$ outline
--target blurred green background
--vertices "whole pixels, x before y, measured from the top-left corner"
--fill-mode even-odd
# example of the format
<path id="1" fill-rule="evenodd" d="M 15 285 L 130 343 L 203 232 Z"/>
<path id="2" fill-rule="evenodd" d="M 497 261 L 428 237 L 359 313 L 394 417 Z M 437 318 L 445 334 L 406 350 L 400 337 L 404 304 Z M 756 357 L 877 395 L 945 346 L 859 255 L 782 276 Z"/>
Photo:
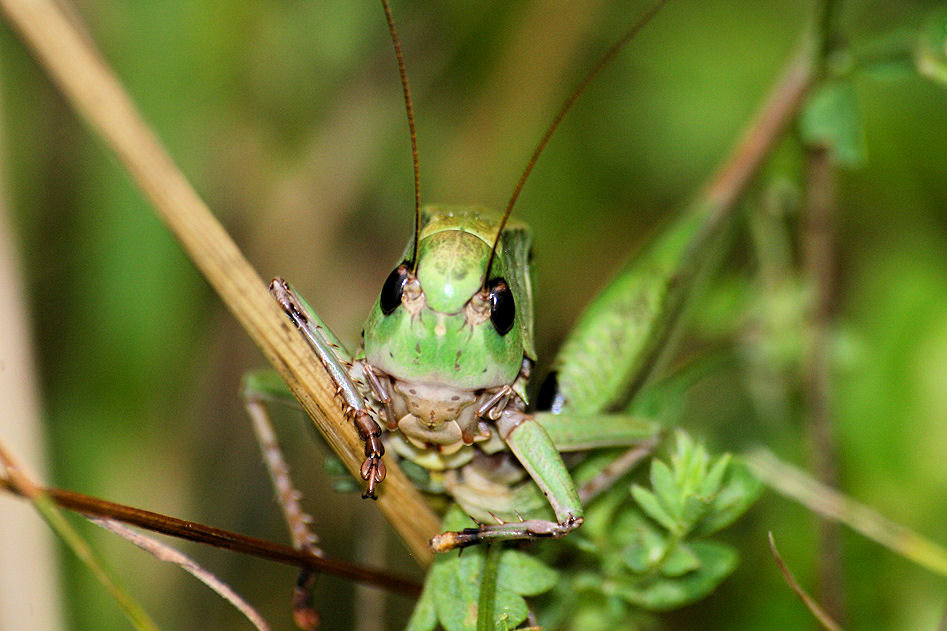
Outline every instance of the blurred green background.
<path id="1" fill-rule="evenodd" d="M 49 483 L 261 537 L 286 541 L 278 511 L 238 395 L 240 374 L 264 361 L 150 210 L 123 170 L 72 112 L 7 27 L 0 32 L 4 179 L 24 275 L 41 383 Z M 88 30 L 170 152 L 262 275 L 289 278 L 344 340 L 355 344 L 367 310 L 410 235 L 412 202 L 410 154 L 396 66 L 379 4 L 353 1 L 220 3 L 202 0 L 98 1 L 77 3 Z M 547 362 L 580 310 L 618 265 L 697 191 L 726 154 L 792 50 L 812 8 L 808 2 L 674 0 L 584 95 L 547 150 L 518 203 L 517 214 L 535 227 L 539 353 Z M 856 80 L 869 161 L 861 170 L 839 173 L 837 336 L 834 396 L 843 489 L 891 518 L 947 545 L 947 90 L 927 81 L 898 73 Z M 415 98 L 425 201 L 481 203 L 501 209 L 536 140 L 572 86 L 645 6 L 636 2 L 420 1 L 394 3 Z M 778 376 L 798 363 L 801 344 L 789 329 L 769 340 L 780 359 L 759 351 L 740 315 L 754 293 L 756 260 L 743 229 L 695 328 L 735 341 L 749 361 L 727 367 L 689 398 L 685 426 L 720 452 L 763 442 L 788 459 L 807 464 L 797 378 L 783 378 L 777 413 L 759 404 L 759 378 L 747 368 L 760 360 Z M 784 557 L 804 585 L 813 586 L 817 555 L 814 519 L 806 510 L 770 493 L 726 535 L 743 553 L 741 567 L 710 599 L 666 618 L 671 629 L 810 629 L 815 625 L 780 577 L 766 547 L 765 532 L 772 529 Z M 934 629 L 944 610 L 944 580 L 847 531 L 842 546 L 850 629 Z M 276 413 L 289 456 L 328 554 L 420 573 L 369 503 L 330 491 L 321 467 L 321 447 L 300 415 L 282 410 Z M 184 573 L 88 526 L 84 531 L 165 629 L 243 628 L 237 613 Z M 194 546 L 182 546 L 261 609 L 277 629 L 288 629 L 293 569 Z M 325 629 L 395 628 L 411 604 L 322 577 L 317 595 Z M 64 611 L 70 629 L 125 629 L 127 623 L 87 570 L 63 553 Z M 855 46 L 918 25 L 938 2 L 844 2 L 842 32 Z M 775 177 L 793 173 L 796 156 L 791 142 L 780 154 L 787 167 Z M 379 607 L 392 618 L 379 624 Z"/>

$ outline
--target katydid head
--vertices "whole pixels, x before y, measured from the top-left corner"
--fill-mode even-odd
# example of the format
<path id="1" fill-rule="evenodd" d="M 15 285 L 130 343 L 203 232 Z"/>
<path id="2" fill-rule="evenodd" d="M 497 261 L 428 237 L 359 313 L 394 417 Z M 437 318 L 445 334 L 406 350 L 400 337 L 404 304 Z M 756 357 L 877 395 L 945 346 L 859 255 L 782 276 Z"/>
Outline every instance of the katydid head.
<path id="1" fill-rule="evenodd" d="M 503 255 L 497 257 L 492 276 L 484 289 L 481 279 L 490 256 L 490 244 L 498 217 L 485 209 L 462 207 L 426 208 L 414 272 L 406 259 L 387 276 L 365 330 L 365 355 L 373 365 L 398 379 L 429 383 L 437 382 L 454 387 L 476 390 L 510 384 L 517 376 L 526 348 L 523 326 L 515 326 L 530 313 L 518 314 L 518 305 L 530 303 L 528 296 L 515 294 L 526 288 L 524 283 L 508 280 L 509 273 L 517 273 Z M 406 255 L 414 249 L 410 244 Z"/>
<path id="2" fill-rule="evenodd" d="M 419 163 L 413 108 L 401 45 L 387 0 L 381 0 L 397 59 L 409 128 L 414 169 L 415 203 L 414 237 L 402 261 L 389 275 L 364 330 L 364 346 L 368 362 L 396 379 L 473 390 L 508 384 L 515 378 L 522 361 L 524 342 L 516 336 L 508 336 L 515 320 L 515 303 L 505 281 L 501 279 L 490 288 L 481 280 L 484 270 L 489 271 L 494 254 L 480 234 L 465 232 L 463 220 L 459 226 L 450 225 L 455 216 L 453 212 L 429 214 L 443 220 L 426 222 L 427 232 L 422 234 Z M 489 332 L 483 325 L 488 320 L 496 320 L 497 328 Z"/>
<path id="3" fill-rule="evenodd" d="M 528 264 L 530 232 L 510 220 L 511 212 L 529 174 L 566 113 L 596 75 L 656 13 L 666 0 L 661 0 L 612 47 L 589 72 L 575 91 L 568 97 L 539 142 L 518 181 L 501 216 L 477 207 L 429 208 L 423 217 L 420 207 L 420 183 L 415 125 L 403 56 L 387 0 L 382 0 L 398 63 L 409 125 L 415 177 L 415 234 L 400 263 L 388 277 L 363 333 L 366 359 L 375 367 L 402 382 L 433 384 L 466 392 L 509 386 L 518 378 L 525 359 L 535 360 L 532 337 L 532 310 Z"/>

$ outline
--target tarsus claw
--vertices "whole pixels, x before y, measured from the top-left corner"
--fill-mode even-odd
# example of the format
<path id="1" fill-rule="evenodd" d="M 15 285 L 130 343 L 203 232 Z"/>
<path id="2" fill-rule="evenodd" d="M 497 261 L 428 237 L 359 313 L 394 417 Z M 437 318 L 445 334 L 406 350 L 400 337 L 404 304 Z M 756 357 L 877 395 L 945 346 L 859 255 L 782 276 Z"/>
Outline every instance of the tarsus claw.
<path id="1" fill-rule="evenodd" d="M 385 479 L 387 471 L 386 467 L 379 457 L 369 457 L 363 462 L 360 473 L 362 478 L 367 481 L 368 485 L 363 495 L 363 498 L 377 499 L 375 492 L 375 486 Z"/>
<path id="2" fill-rule="evenodd" d="M 363 462 L 360 471 L 361 476 L 368 484 L 362 498 L 377 499 L 375 492 L 375 486 L 386 478 L 387 469 L 381 459 L 385 452 L 384 444 L 381 439 L 381 429 L 366 411 L 360 409 L 356 413 L 355 422 L 356 428 L 365 445 L 364 451 L 366 458 Z"/>

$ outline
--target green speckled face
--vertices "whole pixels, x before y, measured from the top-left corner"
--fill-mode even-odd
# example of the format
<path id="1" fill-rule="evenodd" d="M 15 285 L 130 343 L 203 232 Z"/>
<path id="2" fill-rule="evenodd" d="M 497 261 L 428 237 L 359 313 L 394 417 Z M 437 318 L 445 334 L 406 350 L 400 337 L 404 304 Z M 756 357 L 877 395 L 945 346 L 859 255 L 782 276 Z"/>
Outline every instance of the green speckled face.
<path id="1" fill-rule="evenodd" d="M 417 275 L 425 295 L 427 304 L 434 310 L 444 313 L 455 313 L 461 311 L 466 303 L 480 288 L 483 272 L 489 252 L 489 246 L 478 237 L 472 234 L 458 230 L 450 230 L 436 233 L 422 240 L 419 249 L 419 261 Z"/>
<path id="2" fill-rule="evenodd" d="M 374 366 L 399 380 L 442 385 L 468 390 L 475 390 L 511 384 L 519 373 L 524 355 L 532 356 L 530 334 L 532 323 L 531 298 L 525 269 L 514 269 L 516 265 L 526 266 L 525 253 L 511 264 L 521 250 L 528 251 L 528 231 L 516 225 L 511 230 L 523 232 L 526 241 L 514 251 L 505 246 L 499 251 L 491 269 L 491 279 L 501 277 L 507 279 L 515 305 L 515 323 L 505 334 L 501 334 L 490 317 L 490 300 L 480 290 L 499 216 L 485 209 L 473 207 L 427 207 L 424 212 L 418 255 L 417 276 L 405 282 L 400 305 L 396 301 L 387 315 L 382 311 L 381 298 L 375 305 L 364 329 L 365 358 Z"/>

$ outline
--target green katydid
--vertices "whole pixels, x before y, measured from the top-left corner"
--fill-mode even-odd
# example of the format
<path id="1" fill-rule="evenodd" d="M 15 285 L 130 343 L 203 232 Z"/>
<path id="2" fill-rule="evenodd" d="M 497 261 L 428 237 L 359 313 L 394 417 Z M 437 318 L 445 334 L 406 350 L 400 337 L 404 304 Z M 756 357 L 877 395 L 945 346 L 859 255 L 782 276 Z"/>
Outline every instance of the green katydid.
<path id="1" fill-rule="evenodd" d="M 496 539 L 562 536 L 582 524 L 582 506 L 559 452 L 604 446 L 631 445 L 654 436 L 656 425 L 630 417 L 541 413 L 525 414 L 527 399 L 525 387 L 534 358 L 528 256 L 531 235 L 524 224 L 508 224 L 500 239 L 500 249 L 491 268 L 496 275 L 481 286 L 500 216 L 480 207 L 429 207 L 423 210 L 416 266 L 407 259 L 391 272 L 365 326 L 363 347 L 353 358 L 284 280 L 275 280 L 270 288 L 333 375 L 367 445 L 362 474 L 368 484 L 365 496 L 372 496 L 384 476 L 382 432 L 372 419 L 377 417 L 391 432 L 385 441 L 399 456 L 429 469 L 468 513 L 480 522 L 503 521 L 460 533 L 444 533 L 431 542 L 438 551 Z M 504 493 L 510 482 L 520 482 L 524 473 L 545 493 L 556 519 L 530 518 L 527 508 L 513 504 L 514 493 Z M 522 468 L 511 465 L 507 448 Z M 490 481 L 502 471 L 506 482 Z"/>
<path id="2" fill-rule="evenodd" d="M 590 326 L 581 325 L 559 359 L 560 385 L 552 389 L 553 412 L 526 414 L 525 384 L 535 358 L 532 340 L 532 299 L 529 280 L 529 232 L 521 225 L 474 207 L 434 208 L 418 214 L 415 237 L 387 282 L 367 324 L 365 348 L 352 357 L 291 288 L 283 282 L 273 283 L 274 293 L 334 377 L 348 410 L 352 411 L 366 442 L 367 457 L 363 471 L 370 496 L 384 477 L 381 425 L 400 430 L 385 437 L 399 456 L 443 473 L 443 485 L 469 514 L 484 522 L 496 518 L 506 522 L 444 535 L 436 543 L 442 549 L 496 539 L 562 536 L 581 524 L 583 505 L 558 452 L 606 446 L 627 445 L 653 437 L 656 426 L 627 416 L 599 414 L 619 400 L 621 387 L 587 396 L 565 377 L 590 357 L 601 356 L 600 370 L 587 373 L 602 383 L 634 384 L 642 366 L 649 364 L 660 333 L 642 336 L 644 353 L 635 352 L 623 343 L 604 353 L 582 340 L 588 333 L 610 339 L 609 322 L 617 320 L 618 329 L 634 331 L 628 319 L 626 275 L 604 297 Z M 691 249 L 702 222 L 686 221 L 643 260 L 656 268 L 652 285 L 640 285 L 655 299 L 652 314 L 666 309 L 682 291 L 672 291 L 682 251 Z M 550 506 L 523 503 L 520 493 L 538 488 L 545 492 Z M 636 363 L 625 367 L 618 361 L 626 350 Z M 638 336 L 622 332 L 622 340 L 639 345 Z M 497 492 L 482 494 L 485 483 Z"/>
<path id="3" fill-rule="evenodd" d="M 564 429 L 573 428 L 580 432 L 588 433 L 601 425 L 589 422 L 584 414 L 588 409 L 588 415 L 599 409 L 612 407 L 611 402 L 617 399 L 618 395 L 602 392 L 587 392 L 583 386 L 604 384 L 608 385 L 613 380 L 600 378 L 604 376 L 614 376 L 614 382 L 624 384 L 619 390 L 624 390 L 630 380 L 632 384 L 642 372 L 635 367 L 626 370 L 618 367 L 609 360 L 608 348 L 596 348 L 588 342 L 595 340 L 583 339 L 586 333 L 598 335 L 600 339 L 608 339 L 606 335 L 602 335 L 602 326 L 609 317 L 616 316 L 620 313 L 617 300 L 615 302 L 603 297 L 592 310 L 599 315 L 590 315 L 589 320 L 585 322 L 577 329 L 577 333 L 563 351 L 562 358 L 559 363 L 560 386 L 552 391 L 553 410 L 563 414 L 558 417 L 550 417 L 545 424 L 543 415 L 536 415 L 531 418 L 523 418 L 524 425 L 529 422 L 535 423 L 544 430 L 553 444 L 558 448 L 569 445 L 568 440 L 558 439 L 555 433 L 555 420 L 560 419 L 570 419 L 579 421 L 562 427 Z M 404 430 L 398 433 L 392 432 L 384 438 L 393 442 L 401 441 L 407 443 L 403 447 L 408 453 L 406 457 L 414 461 L 420 462 L 424 456 L 432 456 L 436 459 L 441 459 L 450 449 L 443 448 L 439 450 L 428 448 L 428 444 L 448 444 L 429 439 L 431 432 L 430 428 L 418 427 L 418 423 L 407 420 Z M 696 236 L 700 235 L 699 222 L 691 222 L 691 226 L 682 224 L 680 230 L 675 230 L 674 234 L 679 238 L 676 245 L 670 236 L 659 246 L 654 247 L 656 252 L 664 249 L 671 250 L 678 255 L 683 251 L 691 249 L 687 244 L 700 243 Z M 453 488 L 458 501 L 466 501 L 468 506 L 475 506 L 470 512 L 477 510 L 483 510 L 499 513 L 497 499 L 484 500 L 480 497 L 464 498 L 462 492 L 471 488 L 470 475 L 465 475 L 462 485 L 458 485 Z M 366 472 L 370 487 L 380 480 L 382 470 L 377 447 L 373 447 L 372 453 L 368 460 Z M 385 408 L 384 401 L 371 400 L 374 395 L 369 381 L 369 389 L 362 391 L 368 393 L 367 401 L 363 398 L 370 408 L 375 404 L 382 403 L 373 410 L 377 416 L 387 423 L 392 417 Z M 294 317 L 296 321 L 305 324 L 317 321 L 309 317 L 306 310 L 291 292 L 286 291 L 289 298 L 283 302 L 291 305 L 300 304 L 301 308 L 296 313 Z M 660 271 L 669 273 L 654 275 L 654 289 L 659 290 L 662 286 L 670 287 L 670 279 L 676 278 L 672 268 L 660 266 Z M 483 269 L 485 270 L 482 275 L 488 289 L 496 289 L 501 286 L 499 282 L 494 283 L 493 272 L 506 274 L 498 262 L 496 270 L 490 270 L 490 263 L 485 263 Z M 608 292 L 617 296 L 623 295 L 627 297 L 632 295 L 624 286 L 630 283 L 626 279 L 634 275 L 634 271 L 627 274 L 623 274 L 622 279 Z M 435 211 L 423 220 L 418 222 L 419 231 L 427 230 L 440 216 Z M 522 508 L 523 504 L 516 503 L 511 493 L 504 494 L 500 493 L 500 499 L 509 500 L 514 510 L 527 516 L 530 514 Z M 648 346 L 643 353 L 636 355 L 641 358 L 641 365 L 647 365 L 653 354 L 650 349 L 655 346 L 656 342 L 650 342 L 641 346 Z M 417 256 L 412 256 L 409 260 L 411 264 L 405 268 L 418 267 L 416 282 L 426 290 L 428 283 L 419 281 L 421 265 Z M 439 466 L 444 466 L 445 475 L 458 475 L 458 469 L 455 462 L 441 462 Z M 465 437 L 464 430 L 468 426 L 458 423 L 459 419 L 452 419 L 456 426 L 449 428 L 461 434 L 461 443 Z M 472 233 L 457 226 L 463 221 L 452 219 L 453 223 L 450 232 L 465 234 Z M 682 261 L 684 257 L 676 258 L 672 256 L 665 259 L 652 254 L 650 260 L 647 256 L 640 259 L 644 261 L 653 260 Z M 663 331 L 659 331 L 655 334 L 640 336 L 641 340 L 660 340 L 663 336 Z M 400 306 L 396 305 L 391 314 L 379 320 L 383 323 L 388 317 L 401 310 L 406 310 L 407 306 L 402 298 Z M 455 442 L 450 444 L 459 448 L 457 453 L 464 452 L 465 458 L 471 450 L 466 444 L 462 445 Z M 474 436 L 475 445 L 472 449 L 475 456 L 482 451 L 485 444 L 476 442 L 477 436 Z M 409 287 L 411 278 L 405 278 L 404 282 L 397 283 L 403 294 Z M 396 373 L 393 368 L 390 373 L 380 377 L 387 378 L 393 390 L 397 386 L 390 377 Z M 326 334 L 322 334 L 315 339 L 318 348 L 318 341 L 331 343 L 331 339 Z M 404 270 L 396 269 L 397 273 L 392 275 L 399 281 L 407 275 Z M 521 302 L 510 286 L 506 287 L 515 298 L 514 304 L 522 308 Z M 582 376 L 582 381 L 570 380 L 567 375 L 571 372 Z M 584 358 L 591 358 L 595 360 L 595 366 L 582 365 L 589 362 L 578 361 Z M 323 351 L 322 355 L 329 358 L 336 352 L 331 350 L 331 345 L 327 354 L 324 348 L 316 349 Z M 501 232 L 499 228 L 500 221 L 494 216 L 493 225 L 497 232 Z M 508 230 L 501 231 L 505 234 L 513 235 L 515 226 L 511 224 Z M 416 440 L 423 442 L 421 447 L 411 442 L 412 431 Z M 374 428 L 368 425 L 369 429 L 367 436 L 373 437 Z M 664 320 L 655 318 L 656 322 L 669 323 L 673 318 Z M 360 361 L 367 361 L 367 351 L 362 358 L 354 357 Z M 368 379 L 368 374 L 364 372 L 365 366 L 362 366 L 363 373 L 361 378 Z M 605 375 L 595 369 L 604 365 Z M 478 471 L 475 467 L 471 467 L 466 473 L 474 473 Z M 585 328 L 589 321 L 598 326 Z M 408 384 L 403 376 L 399 385 Z M 602 419 L 622 419 L 619 417 L 609 416 Z M 422 240 L 416 237 L 413 244 L 419 244 Z M 507 336 L 515 334 L 517 329 L 513 328 Z M 356 380 L 353 384 L 357 392 L 359 385 Z M 522 370 L 512 384 L 515 385 L 522 372 Z M 592 520 L 590 516 L 587 528 L 591 525 Z M 515 311 L 516 316 L 520 314 L 521 309 Z M 521 396 L 518 402 L 526 402 Z M 416 422 L 418 418 L 417 415 L 412 414 Z M 306 316 L 306 322 L 302 321 L 302 316 Z M 475 429 L 480 430 L 479 421 Z M 385 309 L 379 308 L 380 312 L 384 313 Z M 620 444 L 619 440 L 615 439 L 615 444 Z M 408 407 L 407 399 L 403 404 Z M 407 356 L 411 356 L 409 347 Z M 548 476 L 541 478 L 548 481 Z M 523 275 L 528 279 L 528 273 Z M 483 472 L 483 466 L 478 469 Z M 530 484 L 525 488 L 532 488 Z M 435 322 L 435 335 L 437 326 Z M 675 308 L 668 311 L 674 312 Z M 633 376 L 629 381 L 628 376 Z M 570 443 L 574 448 L 575 443 Z M 382 361 L 385 355 L 381 355 Z M 401 419 L 407 419 L 406 415 Z M 278 289 L 283 286 L 279 284 Z M 305 329 L 309 331 L 308 325 Z M 491 323 L 494 323 L 491 316 Z M 505 239 L 499 243 L 504 243 Z M 294 305 L 291 310 L 295 310 Z M 516 403 L 516 399 L 511 402 Z M 416 436 L 420 432 L 420 437 Z M 458 461 L 463 460 L 458 457 Z M 491 298 L 491 307 L 493 302 Z"/>
<path id="4" fill-rule="evenodd" d="M 536 355 L 533 343 L 533 306 L 529 259 L 532 237 L 527 225 L 508 219 L 515 200 L 539 153 L 572 103 L 600 69 L 657 12 L 660 2 L 610 49 L 566 103 L 540 143 L 502 215 L 478 206 L 421 206 L 417 187 L 415 233 L 399 262 L 384 283 L 363 330 L 363 345 L 351 354 L 294 289 L 279 277 L 271 283 L 271 292 L 316 353 L 336 384 L 337 392 L 366 446 L 361 475 L 367 485 L 364 496 L 373 498 L 387 471 L 382 460 L 386 446 L 401 458 L 428 469 L 432 485 L 449 493 L 481 526 L 437 535 L 430 544 L 437 552 L 488 541 L 563 536 L 583 524 L 582 502 L 559 452 L 634 445 L 653 438 L 659 430 L 657 424 L 627 415 L 606 413 L 642 380 L 674 318 L 683 294 L 680 278 L 698 267 L 684 263 L 707 234 L 707 212 L 691 213 L 629 268 L 600 297 L 564 345 L 555 365 L 559 378 L 547 387 L 550 411 L 528 413 L 526 387 Z M 413 140 L 413 116 L 400 49 L 387 6 L 384 2 L 399 62 Z"/>

